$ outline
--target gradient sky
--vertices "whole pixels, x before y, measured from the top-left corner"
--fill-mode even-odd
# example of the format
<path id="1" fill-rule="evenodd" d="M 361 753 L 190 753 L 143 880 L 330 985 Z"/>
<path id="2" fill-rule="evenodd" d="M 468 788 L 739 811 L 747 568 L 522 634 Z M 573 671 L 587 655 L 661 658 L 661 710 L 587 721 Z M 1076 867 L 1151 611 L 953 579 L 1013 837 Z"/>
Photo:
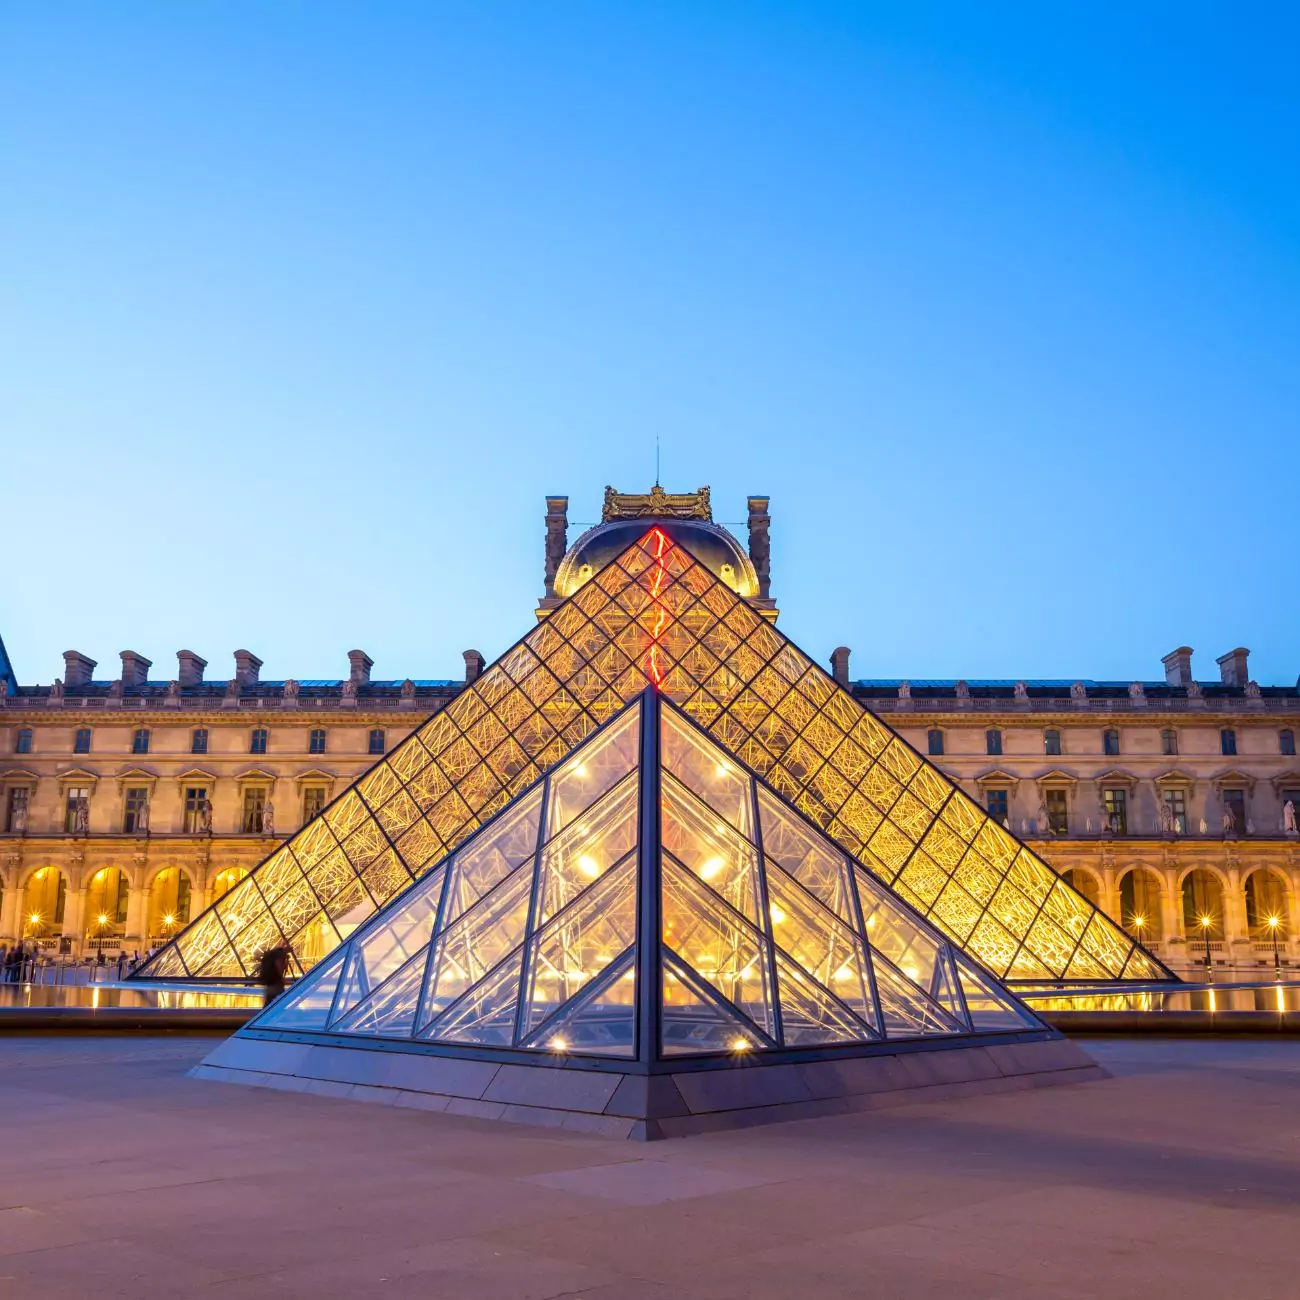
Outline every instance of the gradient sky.
<path id="1" fill-rule="evenodd" d="M 224 681 L 236 646 L 263 656 L 265 677 L 339 677 L 356 645 L 383 678 L 460 676 L 466 646 L 493 658 L 528 628 L 541 587 L 543 495 L 567 491 L 574 521 L 596 520 L 604 484 L 644 491 L 653 480 L 656 434 L 670 491 L 711 483 L 718 521 L 742 521 L 747 492 L 771 494 L 774 585 L 785 631 L 817 658 L 845 642 L 859 677 L 1160 677 L 1160 655 L 1187 642 L 1206 680 L 1219 653 L 1244 643 L 1261 683 L 1294 683 L 1300 666 L 1296 541 L 1300 390 L 1300 13 L 1294 6 L 659 3 L 134 2 L 7 0 L 0 14 L 0 624 L 21 682 L 51 682 L 74 646 L 115 677 L 121 648 L 144 652 L 167 680 L 181 646 L 200 652 Z"/>

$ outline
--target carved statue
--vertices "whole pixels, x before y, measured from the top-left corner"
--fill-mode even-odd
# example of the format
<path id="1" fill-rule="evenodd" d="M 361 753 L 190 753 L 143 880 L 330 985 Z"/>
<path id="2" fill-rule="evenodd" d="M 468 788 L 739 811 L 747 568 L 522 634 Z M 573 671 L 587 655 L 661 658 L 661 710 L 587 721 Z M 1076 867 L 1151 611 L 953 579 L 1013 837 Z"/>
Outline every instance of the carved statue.
<path id="1" fill-rule="evenodd" d="M 1038 808 L 1037 817 L 1038 827 L 1041 834 L 1045 836 L 1053 833 L 1051 823 L 1050 812 L 1045 800 L 1041 800 Z"/>
<path id="2" fill-rule="evenodd" d="M 286 679 L 283 688 L 283 697 L 287 699 L 297 699 L 299 695 L 300 685 L 298 681 L 293 679 Z"/>
<path id="3" fill-rule="evenodd" d="M 1014 698 L 1018 700 L 1026 700 L 1029 698 L 1028 694 L 1027 683 L 1023 681 L 1018 681 L 1014 687 Z"/>
<path id="4" fill-rule="evenodd" d="M 760 598 L 768 598 L 770 594 L 770 518 L 764 501 L 751 499 L 748 520 L 748 534 L 749 556 L 758 580 Z"/>
<path id="5" fill-rule="evenodd" d="M 27 804 L 25 800 L 20 800 L 15 803 L 12 814 L 12 828 L 15 833 L 23 833 L 26 827 L 27 813 Z"/>
<path id="6" fill-rule="evenodd" d="M 408 678 L 402 682 L 400 690 L 401 697 L 405 699 L 414 698 L 416 691 L 414 682 Z"/>
<path id="7" fill-rule="evenodd" d="M 233 678 L 228 680 L 225 691 L 226 698 L 238 698 L 240 694 L 241 688 L 238 678 Z"/>
<path id="8" fill-rule="evenodd" d="M 1208 825 L 1206 820 L 1203 816 L 1199 821 L 1199 833 L 1203 836 L 1208 833 Z"/>
<path id="9" fill-rule="evenodd" d="M 956 684 L 955 691 L 957 699 L 970 699 L 970 691 L 968 683 L 964 680 L 959 680 Z"/>
<path id="10" fill-rule="evenodd" d="M 173 680 L 168 683 L 167 694 L 168 698 L 178 698 L 181 694 L 181 686 L 179 680 Z"/>
<path id="11" fill-rule="evenodd" d="M 88 835 L 89 828 L 89 802 L 86 797 L 82 796 L 77 799 L 75 811 L 75 833 L 80 836 Z"/>
<path id="12" fill-rule="evenodd" d="M 901 700 L 911 700 L 911 689 L 909 681 L 903 681 L 899 683 L 898 692 L 898 698 Z"/>
<path id="13" fill-rule="evenodd" d="M 1029 824 L 1028 819 L 1022 817 L 1021 830 L 1022 837 L 1028 836 L 1029 831 Z"/>
<path id="14" fill-rule="evenodd" d="M 1083 700 L 1087 698 L 1087 693 L 1084 684 L 1080 681 L 1073 684 L 1070 688 L 1070 697 L 1074 700 Z"/>
<path id="15" fill-rule="evenodd" d="M 1256 828 L 1253 819 L 1248 818 L 1246 822 L 1246 831 L 1247 835 L 1252 836 L 1256 834 Z"/>
<path id="16" fill-rule="evenodd" d="M 1236 835 L 1236 830 L 1235 817 L 1230 807 L 1225 804 L 1221 817 L 1221 828 L 1223 836 Z"/>
<path id="17" fill-rule="evenodd" d="M 1164 835 L 1173 835 L 1176 831 L 1176 823 L 1172 808 L 1168 801 L 1161 798 L 1158 804 L 1158 814 L 1159 828 Z"/>
<path id="18" fill-rule="evenodd" d="M 202 833 L 212 834 L 213 811 L 211 801 L 205 796 L 199 803 L 199 828 Z"/>
<path id="19" fill-rule="evenodd" d="M 1139 681 L 1135 681 L 1128 686 L 1128 693 L 1130 698 L 1136 700 L 1144 699 L 1145 696 L 1143 684 Z"/>
<path id="20" fill-rule="evenodd" d="M 110 699 L 122 699 L 124 692 L 124 685 L 121 679 L 115 679 L 110 684 L 108 694 Z"/>
<path id="21" fill-rule="evenodd" d="M 657 482 L 648 494 L 621 494 L 611 486 L 606 486 L 602 511 L 602 522 L 650 517 L 712 520 L 710 490 L 708 486 L 701 487 L 696 493 L 668 494 Z"/>
<path id="22" fill-rule="evenodd" d="M 1297 834 L 1297 816 L 1294 802 L 1289 799 L 1284 803 L 1282 824 L 1284 833 L 1293 836 Z"/>
<path id="23" fill-rule="evenodd" d="M 264 806 L 262 821 L 262 831 L 265 836 L 274 836 L 275 832 L 274 823 L 274 803 L 268 798 Z"/>
<path id="24" fill-rule="evenodd" d="M 1257 681 L 1252 680 L 1248 681 L 1244 689 L 1244 693 L 1247 698 L 1256 699 L 1261 698 L 1261 690 Z"/>
<path id="25" fill-rule="evenodd" d="M 1190 680 L 1187 685 L 1187 697 L 1191 699 L 1202 698 L 1202 690 L 1200 684 L 1194 680 Z"/>
<path id="26" fill-rule="evenodd" d="M 144 800 L 137 810 L 135 824 L 137 833 L 147 833 L 149 829 L 150 807 L 148 796 Z"/>
<path id="27" fill-rule="evenodd" d="M 50 697 L 54 699 L 63 699 L 65 694 L 65 688 L 62 679 L 56 678 L 51 688 Z"/>
<path id="28" fill-rule="evenodd" d="M 348 699 L 356 699 L 358 692 L 358 686 L 355 680 L 350 679 L 343 681 L 341 691 L 343 698 Z"/>

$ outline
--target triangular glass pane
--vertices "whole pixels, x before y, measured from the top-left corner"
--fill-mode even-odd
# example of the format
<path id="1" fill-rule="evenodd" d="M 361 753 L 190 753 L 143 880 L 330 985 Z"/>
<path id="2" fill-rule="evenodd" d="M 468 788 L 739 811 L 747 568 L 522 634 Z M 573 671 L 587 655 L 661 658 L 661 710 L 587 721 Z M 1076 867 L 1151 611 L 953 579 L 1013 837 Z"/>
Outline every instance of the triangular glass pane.
<path id="1" fill-rule="evenodd" d="M 935 989 L 944 943 L 925 926 L 910 915 L 893 899 L 885 888 L 879 885 L 860 870 L 855 870 L 866 936 L 873 953 L 880 953 L 911 981 L 927 992 Z"/>
<path id="2" fill-rule="evenodd" d="M 757 851 L 753 845 L 735 832 L 698 799 L 670 776 L 665 775 L 662 780 L 661 829 L 663 847 L 732 907 L 756 925 L 760 914 L 760 901 Z"/>
<path id="3" fill-rule="evenodd" d="M 953 956 L 950 949 L 945 949 L 936 965 L 930 992 L 932 997 L 959 1022 L 968 1025 L 968 1019 L 964 1005 L 958 989 L 957 978 L 953 965 Z"/>
<path id="4" fill-rule="evenodd" d="M 968 1011 L 973 1028 L 977 1031 L 990 1031 L 1043 1028 L 1042 1023 L 1025 1007 L 964 960 L 957 958 L 957 965 Z"/>
<path id="5" fill-rule="evenodd" d="M 783 950 L 818 984 L 833 991 L 860 1020 L 872 1025 L 876 1023 L 865 954 L 860 940 L 851 929 L 804 891 L 779 867 L 769 861 L 767 865 L 767 880 L 773 939 L 779 951 Z"/>
<path id="6" fill-rule="evenodd" d="M 638 777 L 634 772 L 545 847 L 542 854 L 539 890 L 539 925 L 554 916 L 625 857 L 636 846 L 638 807 Z"/>
<path id="7" fill-rule="evenodd" d="M 768 1036 L 774 1035 L 773 1000 L 768 944 L 753 927 L 685 869 L 665 854 L 661 872 L 663 941 L 694 972 L 750 1018 Z"/>
<path id="8" fill-rule="evenodd" d="M 661 710 L 662 725 L 660 737 L 662 765 L 695 794 L 715 813 L 723 818 L 742 835 L 752 839 L 752 816 L 750 802 L 750 779 L 723 750 L 708 740 L 695 728 L 679 718 L 672 708 Z"/>
<path id="9" fill-rule="evenodd" d="M 721 1052 L 746 1052 L 765 1045 L 749 1024 L 726 1011 L 713 999 L 705 995 L 688 972 L 665 957 L 662 973 L 661 1051 L 664 1057 Z"/>
<path id="10" fill-rule="evenodd" d="M 964 1032 L 964 1027 L 883 958 L 877 958 L 873 963 L 877 994 L 886 1037 L 893 1038 L 954 1034 Z"/>
<path id="11" fill-rule="evenodd" d="M 529 998 L 521 1032 L 527 1036 L 596 978 L 636 940 L 637 875 L 635 855 L 629 855 L 620 866 L 609 872 L 548 923 L 533 942 L 529 965 Z"/>
<path id="12" fill-rule="evenodd" d="M 428 955 L 426 950 L 417 953 L 365 999 L 330 1026 L 331 1031 L 399 1037 L 409 1037 L 412 1033 Z"/>
<path id="13" fill-rule="evenodd" d="M 326 1026 L 331 1006 L 336 992 L 343 963 L 343 954 L 339 952 L 284 993 L 252 1022 L 259 1028 L 280 1028 L 304 1030 L 323 1030 Z"/>
<path id="14" fill-rule="evenodd" d="M 557 769 L 550 781 L 547 817 L 547 839 L 553 837 L 618 783 L 637 763 L 639 755 L 639 708 L 629 708 Z"/>
<path id="15" fill-rule="evenodd" d="M 522 943 L 527 923 L 533 875 L 531 863 L 519 868 L 448 930 L 439 935 L 432 946 L 432 971 L 420 1016 L 421 1025 L 427 1024 L 476 984 L 506 956 Z"/>
<path id="16" fill-rule="evenodd" d="M 636 1004 L 635 949 L 631 949 L 598 980 L 594 981 L 552 1021 L 546 1024 L 527 1045 L 554 1052 L 570 1052 L 624 1058 L 633 1057 L 636 1051 Z"/>
<path id="17" fill-rule="evenodd" d="M 542 793 L 539 788 L 527 793 L 514 808 L 505 810 L 498 821 L 454 855 L 449 867 L 447 903 L 442 924 L 444 930 L 513 871 L 534 855 L 537 847 Z"/>
<path id="18" fill-rule="evenodd" d="M 777 863 L 823 903 L 850 924 L 856 924 L 848 866 L 842 854 L 783 807 L 772 793 L 760 787 L 758 794 L 764 853 Z"/>
<path id="19" fill-rule="evenodd" d="M 879 1036 L 778 949 L 775 960 L 780 1001 L 783 1045 L 789 1047 L 878 1040 Z"/>
<path id="20" fill-rule="evenodd" d="M 522 970 L 523 952 L 522 946 L 507 957 L 502 963 L 442 1014 L 420 1037 L 432 1040 L 507 1047 L 513 1045 L 518 1007 L 519 988 Z"/>

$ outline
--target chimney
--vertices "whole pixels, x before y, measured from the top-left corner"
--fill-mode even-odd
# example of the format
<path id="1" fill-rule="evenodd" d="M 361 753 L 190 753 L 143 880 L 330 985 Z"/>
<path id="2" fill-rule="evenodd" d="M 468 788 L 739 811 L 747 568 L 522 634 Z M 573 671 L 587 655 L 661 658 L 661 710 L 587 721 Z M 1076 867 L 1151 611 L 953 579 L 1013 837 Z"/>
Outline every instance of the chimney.
<path id="1" fill-rule="evenodd" d="M 1245 687 L 1249 681 L 1248 662 L 1249 650 L 1243 647 L 1238 647 L 1217 659 L 1223 684 L 1236 687 Z"/>
<path id="2" fill-rule="evenodd" d="M 1193 652 L 1192 647 L 1182 646 L 1164 656 L 1162 660 L 1165 670 L 1167 684 L 1172 687 L 1187 687 L 1193 680 L 1191 660 Z"/>
<path id="3" fill-rule="evenodd" d="M 63 656 L 65 663 L 64 688 L 69 691 L 89 685 L 98 663 L 76 650 L 65 651 Z"/>
<path id="4" fill-rule="evenodd" d="M 567 550 L 567 520 L 568 496 L 547 496 L 546 501 L 547 506 L 545 543 L 544 598 L 554 598 L 556 594 L 554 585 L 559 566 Z"/>
<path id="5" fill-rule="evenodd" d="M 119 653 L 122 666 L 121 679 L 123 687 L 127 689 L 136 689 L 145 685 L 152 662 L 135 652 L 127 649 Z"/>
<path id="6" fill-rule="evenodd" d="M 182 688 L 200 686 L 203 682 L 203 677 L 207 662 L 192 651 L 180 649 L 177 653 L 178 665 L 178 680 Z"/>
<path id="7" fill-rule="evenodd" d="M 370 673 L 373 666 L 373 661 L 364 651 L 355 649 L 348 652 L 348 656 L 350 664 L 350 681 L 358 686 L 368 685 L 370 679 Z"/>
<path id="8" fill-rule="evenodd" d="M 242 688 L 257 685 L 259 678 L 259 674 L 263 661 L 252 653 L 246 650 L 235 650 L 234 655 L 236 668 L 235 679 Z"/>
<path id="9" fill-rule="evenodd" d="M 465 667 L 465 683 L 469 684 L 475 681 L 481 674 L 485 665 L 484 659 L 479 651 L 471 649 L 463 652 Z"/>
<path id="10" fill-rule="evenodd" d="M 851 651 L 848 647 L 840 646 L 833 651 L 830 657 L 833 678 L 840 686 L 848 688 L 849 683 L 849 663 Z"/>

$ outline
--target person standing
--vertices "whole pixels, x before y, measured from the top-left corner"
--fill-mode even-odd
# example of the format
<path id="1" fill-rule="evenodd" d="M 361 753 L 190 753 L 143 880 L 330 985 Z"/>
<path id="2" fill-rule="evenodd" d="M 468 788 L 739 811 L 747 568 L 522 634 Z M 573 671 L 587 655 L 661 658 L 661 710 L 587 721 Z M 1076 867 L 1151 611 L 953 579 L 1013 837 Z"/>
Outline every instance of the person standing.
<path id="1" fill-rule="evenodd" d="M 264 989 L 264 1005 L 268 1005 L 285 990 L 287 969 L 291 951 L 287 945 L 282 944 L 267 949 L 260 958 L 257 979 Z"/>

